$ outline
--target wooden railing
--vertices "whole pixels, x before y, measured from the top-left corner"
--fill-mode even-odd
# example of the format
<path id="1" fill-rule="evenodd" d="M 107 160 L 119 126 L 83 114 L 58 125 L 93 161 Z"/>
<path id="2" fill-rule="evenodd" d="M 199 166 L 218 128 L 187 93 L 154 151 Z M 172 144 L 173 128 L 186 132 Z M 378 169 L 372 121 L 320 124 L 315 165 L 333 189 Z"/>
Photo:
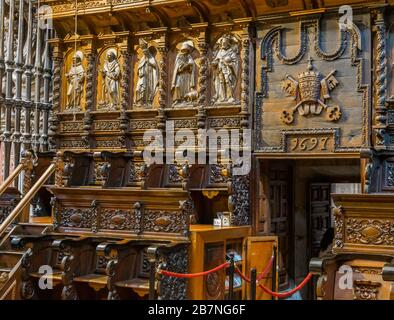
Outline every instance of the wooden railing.
<path id="1" fill-rule="evenodd" d="M 0 225 L 0 239 L 4 233 L 10 225 L 15 219 L 19 217 L 26 207 L 38 192 L 43 185 L 54 172 L 56 167 L 56 163 L 52 163 L 41 176 L 34 184 L 22 197 L 17 205 L 7 217 Z M 37 159 L 32 151 L 25 151 L 22 158 L 21 162 L 8 177 L 0 186 L 0 195 L 5 192 L 18 175 L 23 171 L 25 172 L 25 175 L 31 177 L 32 171 Z"/>

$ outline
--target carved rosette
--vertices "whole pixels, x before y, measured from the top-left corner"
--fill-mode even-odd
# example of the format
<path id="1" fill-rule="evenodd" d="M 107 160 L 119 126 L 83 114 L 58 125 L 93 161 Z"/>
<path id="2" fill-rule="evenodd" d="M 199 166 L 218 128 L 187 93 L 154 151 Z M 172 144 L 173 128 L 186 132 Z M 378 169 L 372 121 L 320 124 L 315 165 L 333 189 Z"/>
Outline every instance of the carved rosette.
<path id="1" fill-rule="evenodd" d="M 168 252 L 160 252 L 159 262 L 159 268 L 164 270 L 168 270 L 172 272 L 183 273 L 188 273 L 188 250 L 187 245 L 183 245 L 175 248 Z M 183 300 L 187 299 L 187 279 L 171 277 L 161 277 L 159 284 L 159 300 Z"/>
<path id="2" fill-rule="evenodd" d="M 383 15 L 383 12 L 378 12 L 375 23 L 376 39 L 376 55 L 375 90 L 376 94 L 375 121 L 374 127 L 376 140 L 375 141 L 376 147 L 385 148 L 387 143 L 387 109 L 386 104 L 387 82 L 387 68 L 386 45 L 386 27 Z"/>

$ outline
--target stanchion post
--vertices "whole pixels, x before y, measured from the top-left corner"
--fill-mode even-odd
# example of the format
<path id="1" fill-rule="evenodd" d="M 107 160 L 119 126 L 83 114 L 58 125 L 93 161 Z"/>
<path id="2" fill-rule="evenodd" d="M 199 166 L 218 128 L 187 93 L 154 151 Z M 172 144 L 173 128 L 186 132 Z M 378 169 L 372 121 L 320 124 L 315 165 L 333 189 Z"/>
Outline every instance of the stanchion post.
<path id="1" fill-rule="evenodd" d="M 230 257 L 229 274 L 229 285 L 228 296 L 229 300 L 233 300 L 234 299 L 233 295 L 234 289 L 234 274 L 235 270 L 234 255 L 233 253 L 230 253 Z"/>
<path id="2" fill-rule="evenodd" d="M 277 272 L 276 273 L 277 265 L 277 247 L 275 244 L 273 247 L 273 254 L 272 271 L 272 291 L 275 292 L 276 292 L 276 284 L 277 280 L 276 276 Z M 275 297 L 273 296 L 270 298 L 273 300 L 275 300 Z"/>
<path id="3" fill-rule="evenodd" d="M 256 288 L 257 282 L 256 284 L 257 276 L 257 272 L 256 268 L 252 268 L 251 271 L 251 275 L 250 292 L 251 300 L 256 300 Z"/>
<path id="4" fill-rule="evenodd" d="M 149 259 L 150 269 L 150 271 L 149 276 L 150 274 L 149 283 L 149 300 L 155 300 L 156 292 L 155 286 L 156 270 L 156 260 L 154 259 Z"/>

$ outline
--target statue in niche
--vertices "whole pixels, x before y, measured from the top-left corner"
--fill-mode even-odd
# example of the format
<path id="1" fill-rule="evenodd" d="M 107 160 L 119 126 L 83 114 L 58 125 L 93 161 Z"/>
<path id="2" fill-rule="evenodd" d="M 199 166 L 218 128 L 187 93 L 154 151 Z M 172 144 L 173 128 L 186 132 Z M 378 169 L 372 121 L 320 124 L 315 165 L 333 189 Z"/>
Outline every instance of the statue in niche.
<path id="1" fill-rule="evenodd" d="M 178 54 L 176 58 L 174 72 L 172 82 L 172 91 L 174 106 L 188 104 L 192 104 L 197 98 L 196 84 L 197 70 L 197 66 L 192 55 L 194 48 L 192 41 L 187 41 L 182 44 Z"/>
<path id="2" fill-rule="evenodd" d="M 159 69 L 156 61 L 154 56 L 150 50 L 148 44 L 145 40 L 140 40 L 140 48 L 142 49 L 143 55 L 138 65 L 137 71 L 138 73 L 138 78 L 136 86 L 135 101 L 136 105 L 144 105 L 151 106 L 158 89 L 158 83 Z"/>
<path id="3" fill-rule="evenodd" d="M 83 57 L 83 53 L 81 51 L 77 51 L 73 56 L 72 61 L 72 66 L 66 76 L 68 83 L 67 96 L 67 100 L 66 109 L 81 109 L 81 100 L 83 92 L 84 83 L 86 74 L 82 64 Z"/>
<path id="4" fill-rule="evenodd" d="M 102 102 L 99 104 L 104 105 L 111 109 L 116 109 L 119 104 L 119 94 L 120 92 L 119 87 L 119 83 L 121 75 L 120 66 L 118 61 L 117 54 L 115 49 L 109 49 L 106 54 L 106 59 L 102 71 L 103 82 L 102 83 Z"/>
<path id="5" fill-rule="evenodd" d="M 221 37 L 217 42 L 217 46 L 218 48 L 214 55 L 212 66 L 214 70 L 214 75 L 213 79 L 214 85 L 214 92 L 213 103 L 232 103 L 236 102 L 235 97 L 235 89 L 238 81 L 239 59 L 238 40 L 233 36 L 228 34 Z"/>

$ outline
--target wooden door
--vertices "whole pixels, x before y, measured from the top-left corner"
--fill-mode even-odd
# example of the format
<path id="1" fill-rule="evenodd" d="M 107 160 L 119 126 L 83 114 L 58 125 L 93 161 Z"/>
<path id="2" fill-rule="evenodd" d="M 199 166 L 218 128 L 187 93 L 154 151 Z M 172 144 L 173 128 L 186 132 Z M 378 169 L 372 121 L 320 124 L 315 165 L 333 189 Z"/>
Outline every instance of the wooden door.
<path id="1" fill-rule="evenodd" d="M 292 229 L 292 173 L 291 166 L 284 162 L 283 165 L 270 166 L 269 171 L 269 197 L 271 216 L 271 227 L 270 232 L 278 236 L 279 256 L 279 288 L 283 289 L 288 286 L 288 276 L 292 274 L 292 268 L 293 254 L 294 250 L 291 249 Z"/>
<path id="2" fill-rule="evenodd" d="M 310 246 L 311 250 L 310 253 L 311 257 L 316 257 L 319 255 L 320 247 L 320 243 L 324 234 L 331 224 L 330 195 L 330 189 L 331 187 L 329 183 L 312 183 L 309 188 L 310 192 L 310 223 Z"/>
<path id="3" fill-rule="evenodd" d="M 244 253 L 247 259 L 243 258 L 243 264 L 242 269 L 243 273 L 250 277 L 250 272 L 251 268 L 256 268 L 257 272 L 257 275 L 260 275 L 265 268 L 273 254 L 274 247 L 278 247 L 278 236 L 258 236 L 256 237 L 248 237 L 245 241 L 244 245 L 245 249 Z M 271 300 L 272 297 L 257 287 L 256 292 L 256 300 Z M 260 283 L 270 289 L 272 288 L 272 269 Z M 250 285 L 243 282 L 243 299 L 250 299 Z M 278 286 L 278 272 L 276 278 L 277 282 L 276 285 L 276 289 Z M 278 261 L 278 255 L 277 257 L 277 263 Z"/>

